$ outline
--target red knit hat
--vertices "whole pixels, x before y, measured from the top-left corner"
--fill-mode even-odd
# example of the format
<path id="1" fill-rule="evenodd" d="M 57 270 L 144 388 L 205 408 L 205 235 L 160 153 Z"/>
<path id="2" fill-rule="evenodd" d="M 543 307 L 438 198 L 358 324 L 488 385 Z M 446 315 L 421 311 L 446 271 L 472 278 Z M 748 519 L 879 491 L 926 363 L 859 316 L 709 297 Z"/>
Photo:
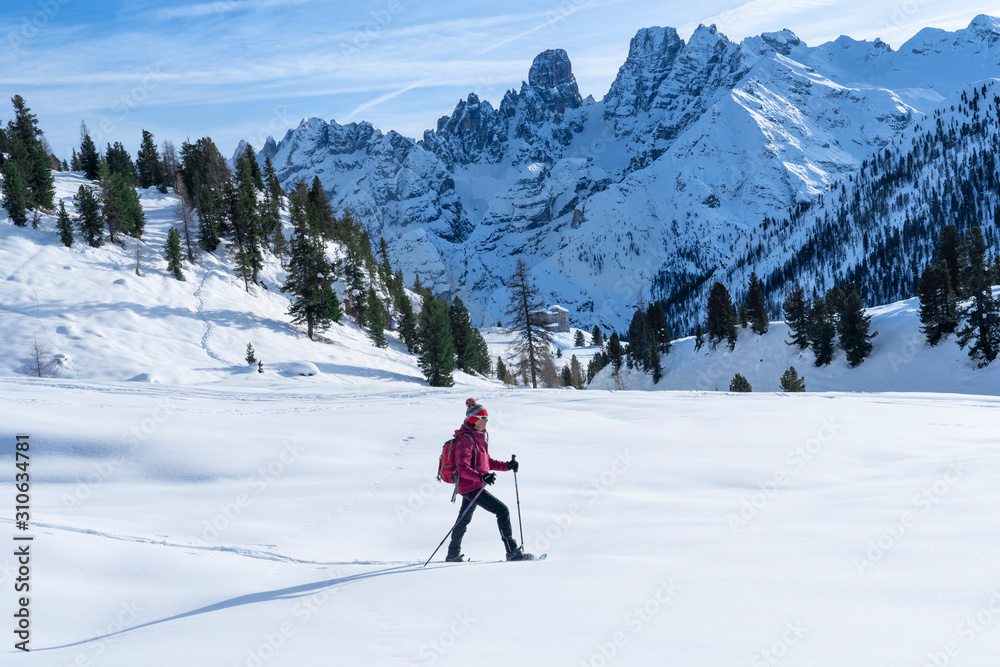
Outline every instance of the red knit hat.
<path id="1" fill-rule="evenodd" d="M 481 405 L 476 402 L 474 398 L 469 398 L 466 402 L 467 409 L 466 414 L 466 420 L 470 425 L 474 425 L 479 419 L 488 417 L 488 411 Z"/>

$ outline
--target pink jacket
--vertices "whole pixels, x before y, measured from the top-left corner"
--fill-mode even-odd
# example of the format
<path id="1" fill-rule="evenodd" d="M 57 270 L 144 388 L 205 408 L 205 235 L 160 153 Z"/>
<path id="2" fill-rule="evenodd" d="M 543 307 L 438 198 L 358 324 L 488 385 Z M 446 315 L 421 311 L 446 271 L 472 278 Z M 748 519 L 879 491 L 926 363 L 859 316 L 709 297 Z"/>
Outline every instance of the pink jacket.
<path id="1" fill-rule="evenodd" d="M 480 476 L 492 470 L 509 471 L 508 462 L 494 460 L 488 456 L 488 438 L 485 432 L 479 432 L 465 421 L 462 427 L 455 431 L 454 435 L 456 439 L 455 452 L 456 465 L 459 475 L 458 494 L 465 494 L 476 491 L 484 486 Z"/>

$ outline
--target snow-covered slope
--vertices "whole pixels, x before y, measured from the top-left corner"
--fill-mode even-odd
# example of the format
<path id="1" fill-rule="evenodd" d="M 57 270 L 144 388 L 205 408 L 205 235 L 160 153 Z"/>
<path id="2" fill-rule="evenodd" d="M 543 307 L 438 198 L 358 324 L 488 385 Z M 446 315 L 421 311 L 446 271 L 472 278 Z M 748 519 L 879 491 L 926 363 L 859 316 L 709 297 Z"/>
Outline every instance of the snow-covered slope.
<path id="1" fill-rule="evenodd" d="M 337 207 L 351 206 L 377 238 L 384 235 L 409 281 L 417 273 L 440 294 L 459 293 L 481 325 L 497 320 L 506 302 L 504 283 L 518 257 L 527 259 L 548 300 L 569 307 L 575 325 L 622 327 L 641 295 L 671 299 L 678 291 L 698 295 L 698 284 L 737 261 L 756 239 L 764 216 L 778 217 L 794 203 L 811 200 L 968 83 L 995 76 L 1000 66 L 1000 30 L 996 19 L 981 15 L 960 31 L 924 30 L 896 51 L 881 41 L 861 42 L 846 37 L 812 48 L 785 30 L 733 43 L 712 27 L 700 27 L 686 43 L 670 28 L 649 28 L 638 32 L 615 82 L 601 101 L 580 97 L 567 53 L 557 49 L 538 54 L 520 91 L 508 91 L 497 108 L 472 94 L 417 141 L 361 123 L 345 125 L 309 118 L 260 153 L 272 157 L 285 185 L 318 174 Z M 679 311 L 690 320 L 696 298 Z"/>
<path id="2" fill-rule="evenodd" d="M 519 458 L 518 493 L 506 472 L 490 490 L 512 510 L 519 542 L 516 500 L 528 550 L 549 553 L 544 563 L 504 563 L 494 522 L 480 509 L 464 539 L 463 551 L 478 562 L 422 566 L 458 515 L 448 487 L 433 480 L 440 445 L 461 419 L 469 389 L 432 390 L 398 379 L 358 378 L 359 385 L 223 382 L 183 386 L 0 379 L 0 417 L 7 433 L 2 455 L 13 472 L 14 433 L 29 434 L 31 487 L 29 531 L 14 529 L 14 493 L 8 493 L 0 519 L 5 534 L 30 535 L 30 655 L 19 653 L 9 632 L 4 663 L 56 667 L 68 664 L 275 667 L 311 665 L 599 665 L 604 664 L 868 666 L 933 664 L 928 656 L 959 655 L 964 664 L 993 665 L 1000 641 L 993 627 L 998 594 L 989 581 L 1000 543 L 992 521 L 1000 497 L 994 436 L 1000 427 L 1000 402 L 994 397 L 929 394 L 727 394 L 723 392 L 475 391 L 490 413 L 491 455 Z M 13 615 L 18 564 L 11 548 L 0 557 L 3 604 Z"/>
<path id="3" fill-rule="evenodd" d="M 621 375 L 625 388 L 637 390 L 727 390 L 737 372 L 748 379 L 754 392 L 779 392 L 781 375 L 791 366 L 804 379 L 807 391 L 910 392 L 938 392 L 1000 395 L 1000 364 L 994 363 L 980 370 L 968 356 L 968 350 L 961 349 L 951 335 L 932 348 L 920 332 L 919 301 L 915 298 L 869 309 L 872 332 L 878 332 L 872 343 L 872 355 L 858 366 L 851 369 L 842 350 L 837 349 L 831 364 L 821 367 L 815 367 L 815 356 L 811 350 L 801 351 L 786 342 L 791 338 L 785 322 L 772 322 L 764 335 L 754 334 L 749 328 L 741 329 L 735 348 L 731 351 L 723 340 L 714 351 L 706 344 L 697 352 L 693 336 L 673 341 L 670 353 L 662 358 L 663 378 L 655 385 L 650 375 L 623 367 Z M 594 380 L 589 388 L 613 390 L 617 387 L 610 368 L 605 368 Z"/>
<path id="4" fill-rule="evenodd" d="M 34 340 L 60 361 L 58 377 L 67 379 L 160 381 L 166 383 L 201 383 L 232 379 L 247 383 L 298 382 L 350 386 L 365 378 L 396 379 L 419 386 L 426 384 L 413 356 L 391 336 L 388 350 L 375 349 L 362 329 L 347 317 L 323 334 L 327 342 L 309 341 L 304 332 L 293 326 L 287 313 L 289 298 L 279 290 L 285 278 L 279 262 L 270 256 L 260 277 L 266 289 L 251 286 L 248 293 L 225 255 L 198 254 L 194 265 L 184 262 L 185 281 L 177 281 L 167 271 L 163 248 L 169 228 L 177 225 L 177 197 L 150 189 L 140 192 L 147 221 L 138 256 L 140 276 L 136 274 L 136 240 L 128 239 L 125 249 L 110 243 L 94 249 L 78 239 L 71 249 L 60 244 L 53 216 L 42 215 L 40 229 L 17 228 L 3 215 L 0 222 L 0 375 L 16 374 L 23 367 Z M 72 196 L 86 180 L 80 174 L 56 173 L 56 195 L 73 211 Z M 247 343 L 251 343 L 266 372 L 259 374 L 245 363 Z M 319 369 L 317 377 L 301 377 L 296 368 L 305 361 Z M 478 387 L 486 382 L 460 373 L 459 382 Z"/>

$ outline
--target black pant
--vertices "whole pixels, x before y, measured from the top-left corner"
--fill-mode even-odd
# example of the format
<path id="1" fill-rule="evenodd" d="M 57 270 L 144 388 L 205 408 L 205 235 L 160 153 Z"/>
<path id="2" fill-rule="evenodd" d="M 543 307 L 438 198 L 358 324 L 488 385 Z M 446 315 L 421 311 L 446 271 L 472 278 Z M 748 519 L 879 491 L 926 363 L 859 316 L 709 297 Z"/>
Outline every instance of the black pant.
<path id="1" fill-rule="evenodd" d="M 507 554 L 514 551 L 518 548 L 512 536 L 512 530 L 509 511 L 506 505 L 484 489 L 480 492 L 476 491 L 462 495 L 463 500 L 459 512 L 461 518 L 454 528 L 448 551 L 448 556 L 454 558 L 460 554 L 461 543 L 477 505 L 496 516 L 498 526 Z M 479 492 L 476 505 L 471 508 L 462 517 L 462 514 Z"/>

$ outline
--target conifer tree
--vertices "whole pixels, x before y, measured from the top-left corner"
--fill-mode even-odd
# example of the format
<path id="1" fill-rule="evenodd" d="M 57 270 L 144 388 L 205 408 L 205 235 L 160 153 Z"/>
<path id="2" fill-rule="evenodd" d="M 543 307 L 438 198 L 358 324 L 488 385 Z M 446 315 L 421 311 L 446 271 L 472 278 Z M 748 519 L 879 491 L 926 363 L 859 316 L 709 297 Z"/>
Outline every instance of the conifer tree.
<path id="1" fill-rule="evenodd" d="M 308 337 L 313 340 L 316 329 L 324 329 L 341 320 L 342 314 L 339 300 L 333 288 L 332 269 L 326 257 L 324 246 L 311 232 L 306 211 L 306 200 L 298 193 L 294 193 L 290 198 L 290 215 L 294 230 L 289 257 L 287 279 L 281 290 L 291 294 L 293 298 L 289 310 L 293 323 L 306 323 Z"/>
<path id="2" fill-rule="evenodd" d="M 74 202 L 77 213 L 76 220 L 82 235 L 90 247 L 100 247 L 103 242 L 103 231 L 104 223 L 100 213 L 100 205 L 94 194 L 94 188 L 82 184 L 74 197 Z"/>
<path id="3" fill-rule="evenodd" d="M 920 308 L 921 331 L 927 339 L 928 344 L 932 346 L 940 342 L 942 338 L 955 331 L 958 324 L 958 297 L 952 289 L 946 263 L 943 259 L 937 259 L 926 266 L 921 274 L 918 289 Z"/>
<path id="4" fill-rule="evenodd" d="M 14 95 L 11 99 L 15 112 L 15 117 L 7 124 L 5 151 L 9 154 L 7 161 L 16 163 L 25 191 L 25 209 L 31 209 L 41 207 L 47 210 L 53 208 L 54 196 L 54 180 L 52 174 L 52 165 L 41 130 L 37 127 L 37 118 L 26 105 L 24 99 L 19 95 Z"/>
<path id="5" fill-rule="evenodd" d="M 22 227 L 27 226 L 28 191 L 16 160 L 8 159 L 3 166 L 3 184 L 4 208 L 15 225 Z"/>
<path id="6" fill-rule="evenodd" d="M 662 355 L 668 355 L 672 347 L 671 336 L 671 331 L 667 323 L 664 304 L 663 300 L 657 300 L 650 305 L 647 311 L 648 329 L 652 338 L 659 347 L 659 353 Z"/>
<path id="7" fill-rule="evenodd" d="M 227 214 L 226 187 L 232 177 L 226 161 L 210 138 L 206 137 L 192 143 L 184 142 L 181 147 L 181 158 L 179 172 L 198 214 L 199 220 L 199 242 L 203 249 L 209 253 L 214 252 L 220 243 L 223 235 L 227 233 Z"/>
<path id="8" fill-rule="evenodd" d="M 80 165 L 85 177 L 89 180 L 97 180 L 99 175 L 100 157 L 93 141 L 85 124 L 81 124 L 81 147 L 79 155 Z"/>
<path id="9" fill-rule="evenodd" d="M 968 355 L 981 368 L 992 362 L 1000 352 L 1000 303 L 992 294 L 991 275 L 985 259 L 986 248 L 981 229 L 976 225 L 967 232 L 964 242 L 967 253 L 966 286 L 969 302 L 960 308 L 961 328 L 958 332 L 957 340 L 961 348 L 969 347 Z"/>
<path id="10" fill-rule="evenodd" d="M 181 267 L 183 259 L 179 233 L 175 227 L 171 227 L 168 233 L 167 241 L 164 245 L 169 270 L 177 280 L 181 281 L 185 279 Z"/>
<path id="11" fill-rule="evenodd" d="M 155 187 L 160 188 L 161 192 L 166 192 L 161 159 L 152 135 L 148 130 L 142 130 L 142 141 L 137 156 L 136 165 L 139 187 L 144 188 Z"/>
<path id="12" fill-rule="evenodd" d="M 258 362 L 258 360 L 255 355 L 255 351 L 253 347 L 251 342 L 248 342 L 246 350 L 245 359 L 247 365 L 254 364 Z"/>
<path id="13" fill-rule="evenodd" d="M 145 218 L 138 195 L 133 184 L 120 172 L 112 173 L 106 162 L 102 161 L 99 170 L 100 196 L 103 216 L 108 226 L 110 240 L 114 243 L 120 243 L 118 236 L 121 233 L 140 239 L 144 230 Z"/>
<path id="14" fill-rule="evenodd" d="M 629 367 L 635 367 L 647 373 L 650 369 L 650 352 L 651 346 L 647 330 L 647 320 L 645 310 L 640 306 L 634 313 L 628 329 Z"/>
<path id="15" fill-rule="evenodd" d="M 754 333 L 761 335 L 767 333 L 769 326 L 769 318 L 767 308 L 767 304 L 762 284 L 754 271 L 750 274 L 747 301 L 748 316 L 751 328 Z"/>
<path id="16" fill-rule="evenodd" d="M 392 279 L 393 273 L 388 252 L 388 245 L 384 237 L 380 237 L 379 242 L 379 247 L 377 252 L 378 256 L 378 265 L 380 274 L 385 282 L 387 282 Z"/>
<path id="17" fill-rule="evenodd" d="M 817 296 L 813 299 L 809 314 L 809 333 L 810 345 L 815 357 L 815 363 L 817 367 L 826 365 L 831 362 L 834 350 L 834 340 L 836 333 L 836 327 L 828 309 L 826 299 Z"/>
<path id="18" fill-rule="evenodd" d="M 706 327 L 706 331 L 713 350 L 721 340 L 727 339 L 730 349 L 734 349 L 737 336 L 736 315 L 728 290 L 720 282 L 714 282 L 708 300 Z"/>
<path id="19" fill-rule="evenodd" d="M 484 376 L 489 376 L 492 372 L 492 367 L 488 345 L 484 337 L 478 329 L 472 328 L 473 336 L 475 343 L 477 360 L 473 365 L 473 369 L 478 373 Z"/>
<path id="20" fill-rule="evenodd" d="M 397 271 L 397 278 L 394 282 L 395 288 L 393 295 L 395 307 L 399 317 L 398 329 L 403 342 L 411 354 L 417 349 L 417 323 L 410 299 L 405 291 L 401 269 Z"/>
<path id="21" fill-rule="evenodd" d="M 561 380 L 564 387 L 573 386 L 571 370 L 569 365 L 564 365 L 560 373 Z"/>
<path id="22" fill-rule="evenodd" d="M 586 381 L 589 385 L 597 375 L 610 362 L 606 351 L 602 350 L 595 355 L 588 364 Z"/>
<path id="23" fill-rule="evenodd" d="M 584 374 L 580 363 L 576 356 L 572 354 L 569 369 L 570 367 L 570 386 L 573 386 L 575 389 L 580 390 L 584 389 Z"/>
<path id="24" fill-rule="evenodd" d="M 701 323 L 696 324 L 695 337 L 695 352 L 700 351 L 704 344 L 704 330 Z"/>
<path id="25" fill-rule="evenodd" d="M 661 364 L 661 357 L 658 345 L 652 345 L 649 349 L 648 353 L 649 357 L 649 365 L 652 377 L 653 383 L 656 384 L 663 378 L 663 372 Z"/>
<path id="26" fill-rule="evenodd" d="M 284 194 L 269 155 L 265 160 L 262 176 L 264 184 L 263 197 L 260 207 L 261 230 L 265 243 L 269 243 L 274 254 L 280 259 L 285 251 L 285 240 L 281 223 L 281 207 Z"/>
<path id="27" fill-rule="evenodd" d="M 385 321 L 383 305 L 374 288 L 370 286 L 367 297 L 366 314 L 365 318 L 367 325 L 369 338 L 373 341 L 374 345 L 379 348 L 385 348 L 388 344 L 384 334 L 384 325 Z"/>
<path id="28" fill-rule="evenodd" d="M 878 332 L 869 333 L 871 321 L 871 316 L 865 314 L 862 300 L 853 284 L 844 292 L 839 323 L 840 331 L 840 346 L 845 352 L 849 366 L 855 367 L 864 361 L 872 350 L 871 339 L 875 337 Z"/>
<path id="29" fill-rule="evenodd" d="M 322 184 L 318 176 L 314 176 L 308 191 L 308 198 L 313 207 L 314 214 L 313 223 L 316 232 L 328 239 L 337 239 L 347 244 L 355 244 L 358 240 L 355 235 L 360 231 L 360 225 L 355 223 L 353 214 L 349 209 L 345 209 L 344 216 L 345 220 L 337 220 Z"/>
<path id="30" fill-rule="evenodd" d="M 108 167 L 108 171 L 112 174 L 119 174 L 125 182 L 134 187 L 138 180 L 135 165 L 129 153 L 120 142 L 116 142 L 112 145 L 107 145 L 104 158 Z"/>
<path id="31" fill-rule="evenodd" d="M 453 387 L 453 372 L 455 368 L 455 353 L 447 304 L 428 293 L 424 293 L 421 311 L 418 319 L 419 325 L 418 334 L 420 354 L 418 364 L 431 387 Z"/>
<path id="32" fill-rule="evenodd" d="M 787 325 L 792 339 L 785 343 L 796 346 L 800 350 L 806 349 L 809 345 L 809 306 L 804 295 L 804 289 L 797 284 L 785 299 L 783 307 Z"/>
<path id="33" fill-rule="evenodd" d="M 552 343 L 551 332 L 547 329 L 534 323 L 529 314 L 540 310 L 544 304 L 539 298 L 539 289 L 534 286 L 528 266 L 524 260 L 519 258 L 513 274 L 508 281 L 509 306 L 505 314 L 509 317 L 508 328 L 517 335 L 511 347 L 516 359 L 516 374 L 529 378 L 533 388 L 537 388 L 538 378 L 544 362 Z"/>
<path id="34" fill-rule="evenodd" d="M 617 332 L 613 332 L 610 338 L 609 337 L 607 348 L 608 360 L 613 366 L 616 372 L 620 371 L 624 356 L 624 351 L 620 342 Z"/>
<path id="35" fill-rule="evenodd" d="M 586 345 L 584 334 L 582 330 L 577 330 L 575 335 L 574 342 L 574 347 L 585 347 Z"/>
<path id="36" fill-rule="evenodd" d="M 793 365 L 782 374 L 780 380 L 780 384 L 782 391 L 789 392 L 802 392 L 806 391 L 804 377 L 799 376 Z"/>
<path id="37" fill-rule="evenodd" d="M 944 260 L 948 272 L 951 288 L 959 299 L 965 299 L 968 292 L 963 280 L 968 271 L 968 251 L 961 234 L 955 225 L 948 224 L 944 227 L 939 236 L 934 257 Z"/>
<path id="38" fill-rule="evenodd" d="M 57 227 L 59 231 L 61 242 L 67 247 L 72 247 L 73 241 L 73 231 L 71 218 L 65 207 L 65 202 L 61 200 L 57 220 Z"/>
<path id="39" fill-rule="evenodd" d="M 743 375 L 736 373 L 730 384 L 729 389 L 730 392 L 747 393 L 752 392 L 752 388 L 748 380 Z"/>
<path id="40" fill-rule="evenodd" d="M 263 255 L 262 250 L 265 243 L 265 236 L 262 227 L 257 195 L 263 188 L 260 170 L 255 158 L 252 147 L 248 144 L 235 162 L 235 182 L 226 186 L 226 197 L 230 222 L 229 227 L 235 245 L 237 268 L 248 290 L 250 283 L 258 284 L 260 270 L 263 266 Z"/>
<path id="41" fill-rule="evenodd" d="M 474 336 L 469 312 L 460 298 L 455 296 L 449 308 L 449 315 L 456 356 L 456 368 L 460 368 L 468 373 L 473 373 L 478 362 L 478 350 Z"/>
<path id="42" fill-rule="evenodd" d="M 595 325 L 592 332 L 592 345 L 599 347 L 603 347 L 604 343 L 604 337 L 602 332 L 599 326 Z"/>
<path id="43" fill-rule="evenodd" d="M 508 372 L 507 368 L 503 360 L 502 356 L 497 356 L 496 373 L 496 377 L 501 381 L 506 383 L 506 379 Z"/>
<path id="44" fill-rule="evenodd" d="M 838 334 L 840 334 L 842 329 L 841 324 L 841 315 L 844 309 L 846 293 L 839 285 L 835 285 L 828 290 L 825 296 L 827 310 L 834 322 Z"/>

